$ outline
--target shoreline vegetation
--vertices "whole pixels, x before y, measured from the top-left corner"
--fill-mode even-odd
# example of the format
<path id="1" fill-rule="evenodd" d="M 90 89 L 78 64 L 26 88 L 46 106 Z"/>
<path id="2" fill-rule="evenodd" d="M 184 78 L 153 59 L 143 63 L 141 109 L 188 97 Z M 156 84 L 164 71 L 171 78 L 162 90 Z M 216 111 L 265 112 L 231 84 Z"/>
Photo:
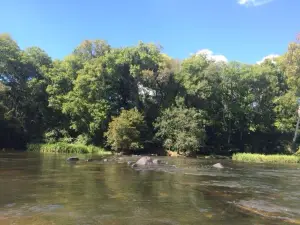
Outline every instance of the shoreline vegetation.
<path id="1" fill-rule="evenodd" d="M 107 155 L 111 155 L 112 153 L 100 147 L 94 146 L 92 145 L 74 144 L 59 142 L 55 143 L 35 144 L 28 144 L 27 147 L 27 151 L 32 152 L 54 153 L 77 154 L 90 154 Z"/>
<path id="2" fill-rule="evenodd" d="M 116 152 L 107 150 L 103 148 L 91 145 L 78 144 L 72 143 L 56 142 L 58 143 L 35 143 L 27 144 L 26 151 L 31 152 L 49 153 L 70 154 L 87 154 L 107 155 L 119 154 Z M 211 159 L 230 159 L 233 161 L 249 163 L 260 163 L 283 164 L 293 164 L 300 163 L 300 149 L 297 152 L 291 155 L 283 154 L 270 154 L 270 155 L 254 153 L 234 153 L 231 157 L 227 155 L 217 155 L 213 154 L 207 155 L 197 154 L 190 157 L 196 156 L 196 158 Z M 176 152 L 170 151 L 165 151 L 165 155 L 161 156 L 178 157 L 188 157 L 190 156 L 177 154 Z M 4 149 L 0 149 L 2 152 L 6 152 L 13 151 L 13 149 Z M 149 153 L 148 155 L 153 155 Z"/>
<path id="3" fill-rule="evenodd" d="M 298 153 L 299 151 L 296 154 L 292 155 L 279 155 L 281 154 L 275 155 L 269 155 L 250 153 L 237 153 L 232 156 L 232 160 L 235 161 L 253 163 L 274 163 L 283 164 L 296 163 L 300 163 L 300 154 Z"/>

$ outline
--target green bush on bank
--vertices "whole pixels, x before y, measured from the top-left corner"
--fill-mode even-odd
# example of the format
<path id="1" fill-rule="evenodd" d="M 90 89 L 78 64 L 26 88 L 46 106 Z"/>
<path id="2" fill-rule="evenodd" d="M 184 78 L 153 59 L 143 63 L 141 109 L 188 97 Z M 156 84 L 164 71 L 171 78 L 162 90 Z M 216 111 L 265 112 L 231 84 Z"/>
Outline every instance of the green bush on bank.
<path id="1" fill-rule="evenodd" d="M 298 148 L 298 151 L 293 155 L 299 156 L 300 158 L 300 148 Z"/>
<path id="2" fill-rule="evenodd" d="M 28 144 L 27 147 L 27 151 L 35 152 L 62 153 L 70 153 L 85 154 L 89 153 L 98 154 L 110 154 L 110 152 L 106 151 L 102 148 L 91 145 L 75 144 L 71 144 L 62 142 L 58 142 L 56 143 L 34 144 Z"/>
<path id="3" fill-rule="evenodd" d="M 300 157 L 295 155 L 267 155 L 261 154 L 243 153 L 237 153 L 232 156 L 232 160 L 237 161 L 245 162 L 262 163 L 300 163 Z"/>
<path id="4" fill-rule="evenodd" d="M 118 117 L 112 117 L 112 121 L 109 124 L 108 131 L 104 134 L 107 138 L 107 143 L 114 151 L 121 152 L 129 152 L 133 150 L 143 149 L 143 145 L 141 141 L 141 133 L 146 127 L 143 114 L 138 111 L 137 108 L 134 108 L 130 110 L 122 110 Z"/>

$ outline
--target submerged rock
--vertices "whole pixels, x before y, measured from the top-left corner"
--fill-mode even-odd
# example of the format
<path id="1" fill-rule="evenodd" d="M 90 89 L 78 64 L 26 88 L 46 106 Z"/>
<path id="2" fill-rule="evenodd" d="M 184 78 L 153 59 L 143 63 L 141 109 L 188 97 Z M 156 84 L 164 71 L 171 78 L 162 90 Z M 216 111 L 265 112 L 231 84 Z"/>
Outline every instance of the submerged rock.
<path id="1" fill-rule="evenodd" d="M 73 162 L 79 161 L 79 158 L 77 157 L 70 157 L 66 160 L 68 161 Z"/>
<path id="2" fill-rule="evenodd" d="M 159 159 L 155 159 L 151 162 L 153 162 L 153 164 L 162 164 L 162 161 Z"/>
<path id="3" fill-rule="evenodd" d="M 136 162 L 130 161 L 129 161 L 128 160 L 127 165 L 131 166 Z"/>
<path id="4" fill-rule="evenodd" d="M 203 157 L 206 159 L 229 159 L 231 158 L 227 156 L 217 155 L 210 155 L 208 156 Z"/>
<path id="5" fill-rule="evenodd" d="M 221 169 L 225 167 L 220 163 L 217 163 L 212 166 L 215 168 Z"/>
<path id="6" fill-rule="evenodd" d="M 259 216 L 271 219 L 281 220 L 283 222 L 293 224 L 300 224 L 299 220 L 295 218 L 298 214 L 299 216 L 299 210 L 291 208 L 287 208 L 268 202 L 261 200 L 248 200 L 250 201 L 241 200 L 241 201 L 232 203 L 241 211 L 250 214 L 255 214 Z"/>

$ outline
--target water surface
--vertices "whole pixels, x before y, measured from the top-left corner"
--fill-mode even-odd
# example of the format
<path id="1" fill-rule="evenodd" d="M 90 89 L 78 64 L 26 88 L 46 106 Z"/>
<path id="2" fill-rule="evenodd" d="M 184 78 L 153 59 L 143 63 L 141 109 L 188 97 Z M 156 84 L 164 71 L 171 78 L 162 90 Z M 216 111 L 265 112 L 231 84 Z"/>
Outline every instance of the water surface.
<path id="1" fill-rule="evenodd" d="M 183 158 L 160 158 L 169 164 L 149 170 L 135 170 L 129 167 L 126 162 L 136 160 L 136 157 L 123 157 L 117 160 L 109 159 L 106 163 L 102 160 L 91 162 L 86 162 L 82 160 L 75 164 L 66 163 L 66 155 L 22 153 L 1 153 L 0 158 L 0 225 L 9 224 L 41 224 L 45 225 L 50 224 L 66 225 L 70 224 L 83 225 L 101 224 L 122 225 L 173 225 L 182 224 L 191 225 L 195 224 L 211 225 L 254 224 L 258 225 L 295 224 L 300 224 L 300 165 L 280 165 L 248 164 L 234 163 L 228 160 L 220 161 Z M 216 162 L 220 162 L 226 167 L 221 170 L 210 167 Z M 80 156 L 81 160 L 87 156 Z"/>

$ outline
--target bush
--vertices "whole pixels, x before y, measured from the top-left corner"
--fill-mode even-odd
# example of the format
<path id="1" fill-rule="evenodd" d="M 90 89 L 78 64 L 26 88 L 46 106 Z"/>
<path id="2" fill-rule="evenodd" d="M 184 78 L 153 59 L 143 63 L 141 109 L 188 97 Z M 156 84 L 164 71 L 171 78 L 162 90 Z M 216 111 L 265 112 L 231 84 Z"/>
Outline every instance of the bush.
<path id="1" fill-rule="evenodd" d="M 163 111 L 162 115 L 158 118 L 154 124 L 154 126 L 157 130 L 156 137 L 162 139 L 164 147 L 170 150 L 181 152 L 186 152 L 190 151 L 193 152 L 197 151 L 204 142 L 205 138 L 205 131 L 203 128 L 203 117 L 200 111 L 199 111 L 194 108 L 187 108 L 182 101 L 177 100 L 176 106 L 174 106 Z"/>
<path id="2" fill-rule="evenodd" d="M 84 134 L 80 135 L 76 138 L 75 143 L 75 144 L 79 144 L 88 145 L 91 143 L 91 138 L 87 135 Z"/>
<path id="3" fill-rule="evenodd" d="M 261 154 L 243 153 L 238 153 L 233 155 L 232 159 L 236 161 L 246 162 L 263 163 L 300 163 L 300 157 L 293 155 L 265 155 Z"/>
<path id="4" fill-rule="evenodd" d="M 73 140 L 70 136 L 67 131 L 63 129 L 62 130 L 56 129 L 52 129 L 54 130 L 50 130 L 46 132 L 45 131 L 44 137 L 44 141 L 48 143 L 54 143 L 58 142 L 71 143 Z"/>
<path id="5" fill-rule="evenodd" d="M 143 145 L 140 140 L 141 132 L 145 127 L 144 119 L 142 114 L 135 108 L 130 110 L 122 110 L 119 117 L 113 117 L 111 122 L 109 123 L 109 127 L 107 132 L 105 133 L 105 137 L 107 137 L 107 143 L 113 150 L 127 152 L 131 150 L 142 149 Z"/>
<path id="6" fill-rule="evenodd" d="M 28 144 L 27 146 L 27 150 L 33 152 L 37 152 L 66 153 L 75 153 L 79 154 L 80 153 L 85 154 L 90 153 L 105 154 L 109 154 L 111 153 L 106 151 L 102 148 L 91 145 L 85 146 L 87 145 L 77 144 L 72 144 L 61 142 L 57 142 L 59 143 L 55 143 L 51 144 L 50 143 L 42 144 Z"/>

